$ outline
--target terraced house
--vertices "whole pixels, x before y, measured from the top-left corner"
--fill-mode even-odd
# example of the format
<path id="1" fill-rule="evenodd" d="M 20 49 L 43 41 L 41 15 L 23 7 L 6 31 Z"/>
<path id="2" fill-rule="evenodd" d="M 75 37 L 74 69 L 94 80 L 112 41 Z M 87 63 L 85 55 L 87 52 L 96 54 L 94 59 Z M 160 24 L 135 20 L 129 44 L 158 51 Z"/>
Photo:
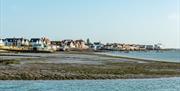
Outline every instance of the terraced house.
<path id="1" fill-rule="evenodd" d="M 29 40 L 24 38 L 7 38 L 4 40 L 5 46 L 19 47 L 28 46 L 29 46 Z"/>
<path id="2" fill-rule="evenodd" d="M 4 46 L 5 44 L 4 39 L 0 39 L 0 47 Z"/>
<path id="3" fill-rule="evenodd" d="M 30 47 L 34 50 L 57 50 L 57 46 L 52 45 L 50 39 L 45 37 L 41 37 L 43 38 L 31 38 L 30 43 Z"/>
<path id="4" fill-rule="evenodd" d="M 86 44 L 84 40 L 75 40 L 74 43 L 76 48 L 81 49 L 88 49 L 89 48 Z"/>

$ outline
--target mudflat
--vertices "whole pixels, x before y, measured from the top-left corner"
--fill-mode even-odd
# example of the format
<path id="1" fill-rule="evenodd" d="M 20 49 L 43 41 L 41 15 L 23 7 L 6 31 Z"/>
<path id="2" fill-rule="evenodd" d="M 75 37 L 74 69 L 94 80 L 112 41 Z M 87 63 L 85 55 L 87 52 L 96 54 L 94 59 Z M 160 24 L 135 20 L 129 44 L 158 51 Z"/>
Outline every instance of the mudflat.
<path id="1" fill-rule="evenodd" d="M 149 78 L 170 77 L 180 77 L 180 63 L 170 62 L 164 62 L 151 60 L 147 60 L 130 58 L 114 56 L 110 56 L 101 54 L 98 54 L 94 52 L 59 52 L 55 53 L 0 53 L 0 80 L 56 80 L 89 79 L 122 79 Z"/>

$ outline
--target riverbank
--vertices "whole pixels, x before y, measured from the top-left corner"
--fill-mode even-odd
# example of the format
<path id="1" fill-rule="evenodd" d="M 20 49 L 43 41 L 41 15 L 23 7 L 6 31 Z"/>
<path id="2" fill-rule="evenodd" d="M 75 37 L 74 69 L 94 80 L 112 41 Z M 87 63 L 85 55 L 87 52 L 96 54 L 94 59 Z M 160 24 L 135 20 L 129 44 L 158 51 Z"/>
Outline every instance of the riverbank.
<path id="1" fill-rule="evenodd" d="M 148 78 L 174 77 L 180 77 L 180 63 L 162 62 L 158 61 L 148 60 L 130 58 L 115 56 L 111 56 L 99 54 L 95 54 L 94 52 L 59 52 L 57 53 L 0 53 L 0 80 L 60 80 L 81 79 L 115 79 Z"/>

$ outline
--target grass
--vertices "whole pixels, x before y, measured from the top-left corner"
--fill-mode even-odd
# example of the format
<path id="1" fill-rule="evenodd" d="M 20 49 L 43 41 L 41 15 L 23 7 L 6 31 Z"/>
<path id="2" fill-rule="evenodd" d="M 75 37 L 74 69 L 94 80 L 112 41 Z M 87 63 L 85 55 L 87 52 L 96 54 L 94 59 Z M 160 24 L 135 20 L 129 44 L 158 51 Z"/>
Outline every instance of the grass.
<path id="1" fill-rule="evenodd" d="M 0 59 L 0 64 L 4 65 L 13 64 L 20 64 L 20 61 L 23 60 L 35 60 L 32 58 L 16 58 L 12 59 Z M 37 57 L 36 59 L 38 59 Z"/>
<path id="2" fill-rule="evenodd" d="M 7 71 L 4 72 L 9 73 L 5 75 L 5 79 L 3 75 L 0 75 L 0 79 L 5 80 L 10 80 L 14 79 L 19 80 L 62 80 L 80 79 L 111 79 L 130 78 L 144 78 L 163 77 L 167 77 L 165 76 L 171 77 L 176 76 L 180 76 L 180 71 L 177 71 L 177 69 L 180 70 L 180 64 L 169 64 L 169 65 L 164 63 L 160 64 L 162 66 L 160 67 L 154 63 L 148 65 L 148 64 L 120 63 L 109 63 L 105 65 L 93 65 L 75 64 L 57 64 L 37 63 L 33 64 L 27 64 L 30 66 L 26 67 L 20 66 L 23 68 L 17 68 L 16 70 L 12 70 L 12 68 L 5 70 Z"/>
<path id="3" fill-rule="evenodd" d="M 180 72 L 176 72 L 175 68 L 176 69 L 180 69 L 180 65 L 178 65 L 175 67 L 173 67 L 173 65 L 166 67 L 168 66 L 161 67 L 163 68 L 158 67 L 158 65 L 150 64 L 149 65 L 145 64 L 126 64 L 122 63 L 124 64 L 119 64 L 119 66 L 115 65 L 106 65 L 95 67 L 97 66 L 87 66 L 89 65 L 84 66 L 82 65 L 79 67 L 68 66 L 63 68 L 66 72 L 69 72 L 81 74 L 110 74 L 117 75 L 132 74 L 136 74 L 153 75 L 175 75 L 179 74 L 180 76 Z M 175 71 L 171 71 L 168 69 L 171 69 Z M 161 68 L 161 71 L 156 71 L 156 70 L 160 70 Z M 155 70 L 153 71 L 152 69 L 157 69 Z"/>
<path id="4" fill-rule="evenodd" d="M 19 64 L 21 63 L 17 60 L 0 60 L 0 64 L 6 65 L 13 64 Z"/>

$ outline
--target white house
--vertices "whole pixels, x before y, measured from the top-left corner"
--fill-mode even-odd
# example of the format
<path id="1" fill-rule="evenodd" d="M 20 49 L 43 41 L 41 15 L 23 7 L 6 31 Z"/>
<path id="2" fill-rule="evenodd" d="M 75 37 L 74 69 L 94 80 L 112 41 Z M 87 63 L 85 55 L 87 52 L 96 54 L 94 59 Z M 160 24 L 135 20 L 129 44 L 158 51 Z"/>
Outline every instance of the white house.
<path id="1" fill-rule="evenodd" d="M 100 42 L 94 42 L 93 45 L 93 49 L 96 50 L 100 50 L 105 46 Z"/>
<path id="2" fill-rule="evenodd" d="M 3 41 L 5 42 L 5 46 L 12 46 L 17 47 L 28 46 L 29 44 L 29 40 L 28 39 L 20 38 L 7 38 Z"/>
<path id="3" fill-rule="evenodd" d="M 34 50 L 57 50 L 57 46 L 53 45 L 51 45 L 51 41 L 47 38 L 45 37 L 41 37 L 43 38 L 31 38 L 30 41 L 30 45 L 33 49 Z"/>
<path id="4" fill-rule="evenodd" d="M 75 48 L 76 47 L 74 41 L 72 40 L 66 39 L 68 40 L 65 40 L 61 41 L 61 45 L 63 48 L 63 50 L 71 48 Z"/>
<path id="5" fill-rule="evenodd" d="M 154 50 L 158 50 L 162 49 L 162 44 L 160 43 L 156 44 L 154 44 Z"/>
<path id="6" fill-rule="evenodd" d="M 85 43 L 83 40 L 75 40 L 75 47 L 81 49 L 88 49 L 89 48 Z"/>
<path id="7" fill-rule="evenodd" d="M 33 49 L 36 50 L 43 49 L 45 46 L 42 39 L 40 38 L 31 38 L 30 41 L 30 47 L 31 45 Z"/>
<path id="8" fill-rule="evenodd" d="M 5 44 L 3 39 L 0 39 L 0 46 L 4 46 Z"/>
<path id="9" fill-rule="evenodd" d="M 32 46 L 36 44 L 43 44 L 43 40 L 42 42 L 41 38 L 31 38 L 30 41 L 30 45 Z"/>
<path id="10" fill-rule="evenodd" d="M 29 40 L 27 39 L 22 38 L 18 38 L 17 40 L 17 44 L 19 44 L 16 46 L 29 46 Z"/>
<path id="11" fill-rule="evenodd" d="M 146 45 L 146 49 L 149 50 L 153 50 L 154 48 L 154 46 L 152 45 Z"/>

